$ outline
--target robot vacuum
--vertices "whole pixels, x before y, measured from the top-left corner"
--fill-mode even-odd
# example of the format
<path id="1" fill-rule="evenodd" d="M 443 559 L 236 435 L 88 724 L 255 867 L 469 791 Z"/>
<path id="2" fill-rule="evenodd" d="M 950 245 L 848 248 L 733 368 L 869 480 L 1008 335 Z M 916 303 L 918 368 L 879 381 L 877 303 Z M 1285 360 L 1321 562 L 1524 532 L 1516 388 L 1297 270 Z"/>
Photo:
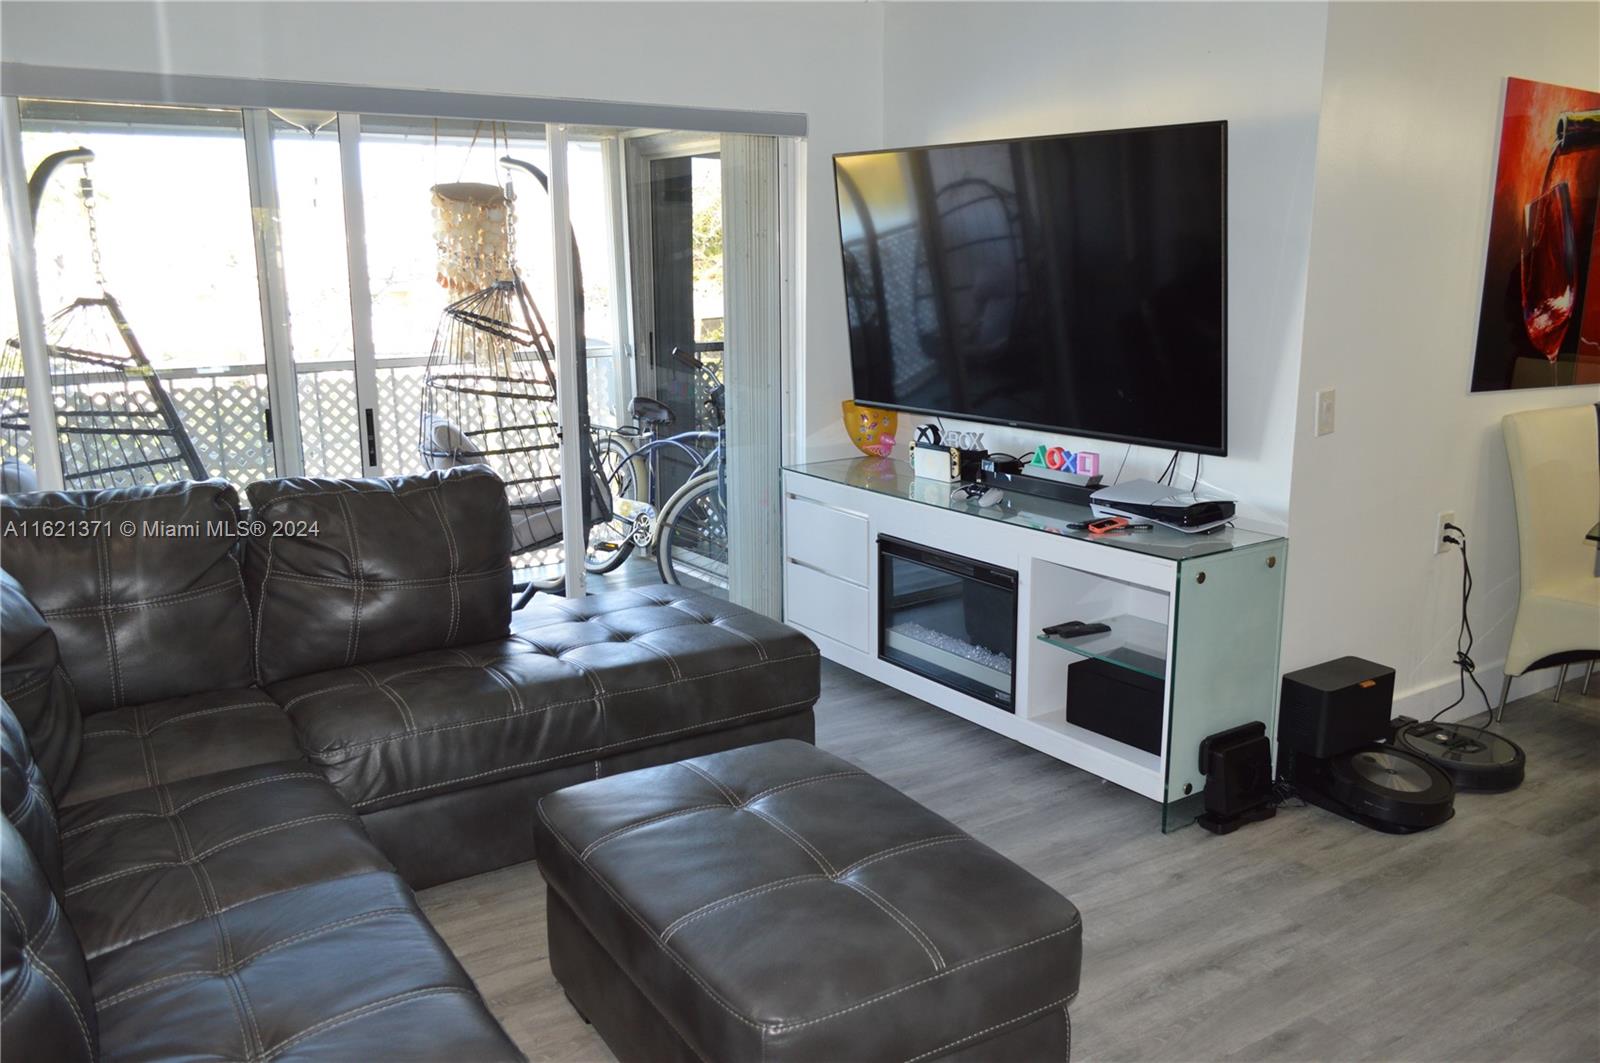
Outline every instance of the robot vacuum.
<path id="1" fill-rule="evenodd" d="M 1503 792 L 1516 788 L 1523 781 L 1526 757 L 1523 750 L 1511 740 L 1480 727 L 1463 724 L 1416 721 L 1401 717 L 1395 720 L 1395 732 L 1390 742 L 1396 749 L 1420 757 L 1449 776 L 1459 791 Z"/>
<path id="2" fill-rule="evenodd" d="M 1387 745 L 1375 743 L 1321 759 L 1296 757 L 1293 781 L 1298 795 L 1307 802 L 1383 833 L 1406 834 L 1440 825 L 1453 817 L 1455 788 L 1451 778 L 1424 758 Z"/>
<path id="3" fill-rule="evenodd" d="M 1281 779 L 1290 784 L 1304 801 L 1384 833 L 1406 834 L 1438 826 L 1453 817 L 1456 786 L 1449 774 L 1424 756 L 1394 744 L 1395 728 L 1390 719 L 1394 674 L 1391 668 L 1350 656 L 1284 675 L 1278 730 Z"/>

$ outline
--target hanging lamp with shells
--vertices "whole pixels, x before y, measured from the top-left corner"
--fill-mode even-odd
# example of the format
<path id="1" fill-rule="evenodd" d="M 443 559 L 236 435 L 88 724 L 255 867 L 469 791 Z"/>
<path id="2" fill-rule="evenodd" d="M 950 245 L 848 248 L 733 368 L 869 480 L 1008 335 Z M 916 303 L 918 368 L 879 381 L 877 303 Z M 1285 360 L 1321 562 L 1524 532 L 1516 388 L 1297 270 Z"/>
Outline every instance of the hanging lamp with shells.
<path id="1" fill-rule="evenodd" d="M 453 299 L 458 299 L 512 276 L 508 202 L 505 191 L 496 185 L 466 182 L 438 184 L 431 189 L 435 239 L 438 251 L 437 278 Z"/>

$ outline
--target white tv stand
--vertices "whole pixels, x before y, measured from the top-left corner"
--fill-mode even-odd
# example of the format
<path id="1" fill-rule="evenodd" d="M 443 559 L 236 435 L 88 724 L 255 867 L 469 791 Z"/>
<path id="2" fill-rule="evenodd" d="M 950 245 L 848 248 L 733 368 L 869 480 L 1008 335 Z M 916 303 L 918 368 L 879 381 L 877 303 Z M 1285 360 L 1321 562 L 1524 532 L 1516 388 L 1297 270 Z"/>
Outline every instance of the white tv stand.
<path id="1" fill-rule="evenodd" d="M 1010 492 L 1000 506 L 982 510 L 946 484 L 913 476 L 908 464 L 888 459 L 859 458 L 784 468 L 784 620 L 813 636 L 824 657 L 1159 802 L 1164 831 L 1188 824 L 1202 808 L 1198 745 L 1206 735 L 1259 719 L 1274 733 L 1287 539 L 1230 527 L 1202 536 L 1161 529 L 1098 538 L 1063 527 L 1089 518 L 1088 508 Z M 1013 713 L 880 657 L 879 537 L 887 535 L 1017 573 L 1017 627 Z M 1089 657 L 1163 681 L 1160 753 L 1150 753 L 1066 721 L 1067 667 Z M 1067 641 L 1039 635 L 1047 625 L 1073 619 L 1108 622 L 1110 634 Z"/>

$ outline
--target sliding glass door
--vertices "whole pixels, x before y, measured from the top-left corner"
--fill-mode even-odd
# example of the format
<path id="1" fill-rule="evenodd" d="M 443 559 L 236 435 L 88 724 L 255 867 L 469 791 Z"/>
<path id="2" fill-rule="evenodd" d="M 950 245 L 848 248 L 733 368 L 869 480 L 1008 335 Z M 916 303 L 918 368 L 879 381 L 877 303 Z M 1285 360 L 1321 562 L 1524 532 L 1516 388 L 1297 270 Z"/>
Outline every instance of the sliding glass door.
<path id="1" fill-rule="evenodd" d="M 595 431 L 602 492 L 613 500 L 611 523 L 591 534 L 590 561 L 610 586 L 665 582 L 775 612 L 776 554 L 767 548 L 777 540 L 777 471 L 780 459 L 777 321 L 779 306 L 775 139 L 698 133 L 612 130 L 624 162 L 619 198 L 626 204 L 627 260 L 621 274 L 631 293 L 626 326 L 634 339 L 631 349 L 613 362 L 630 400 L 615 404 L 617 428 Z M 589 380 L 599 377 L 591 358 Z"/>
<path id="2" fill-rule="evenodd" d="M 283 409 L 278 428 L 297 440 L 300 472 L 315 477 L 360 477 L 371 470 L 363 455 L 363 411 L 374 404 L 360 389 L 352 322 L 343 175 L 337 114 L 330 111 L 268 111 L 263 117 L 270 142 L 270 210 L 257 213 L 267 256 L 275 252 L 281 265 L 282 325 L 269 321 L 267 328 L 282 327 L 278 343 L 289 352 L 288 394 L 295 406 Z"/>
<path id="3" fill-rule="evenodd" d="M 51 374 L 67 487 L 104 486 L 188 477 L 220 476 L 240 483 L 275 474 L 269 390 L 242 118 L 237 110 L 136 107 L 27 100 L 21 102 L 23 159 L 36 187 L 35 242 L 39 288 L 53 352 Z"/>
<path id="4" fill-rule="evenodd" d="M 49 392 L 69 488 L 219 476 L 240 484 L 277 474 L 340 477 L 405 474 L 488 463 L 507 484 L 520 575 L 529 586 L 607 589 L 668 581 L 776 613 L 781 283 L 776 138 L 295 109 L 164 106 L 26 99 L 18 102 L 24 167 L 37 178 L 37 286 L 48 309 Z M 15 341 L 0 368 L 0 446 L 8 490 L 23 489 L 33 457 L 26 373 Z"/>

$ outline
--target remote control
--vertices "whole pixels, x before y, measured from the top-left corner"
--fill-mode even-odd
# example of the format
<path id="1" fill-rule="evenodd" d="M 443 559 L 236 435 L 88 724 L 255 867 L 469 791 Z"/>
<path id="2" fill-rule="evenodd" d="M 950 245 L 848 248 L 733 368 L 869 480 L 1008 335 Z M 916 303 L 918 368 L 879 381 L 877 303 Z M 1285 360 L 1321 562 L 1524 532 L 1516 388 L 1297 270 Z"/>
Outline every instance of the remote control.
<path id="1" fill-rule="evenodd" d="M 1043 634 L 1064 638 L 1073 638 L 1109 632 L 1110 627 L 1104 623 L 1094 622 L 1070 621 L 1050 626 L 1043 629 Z"/>

